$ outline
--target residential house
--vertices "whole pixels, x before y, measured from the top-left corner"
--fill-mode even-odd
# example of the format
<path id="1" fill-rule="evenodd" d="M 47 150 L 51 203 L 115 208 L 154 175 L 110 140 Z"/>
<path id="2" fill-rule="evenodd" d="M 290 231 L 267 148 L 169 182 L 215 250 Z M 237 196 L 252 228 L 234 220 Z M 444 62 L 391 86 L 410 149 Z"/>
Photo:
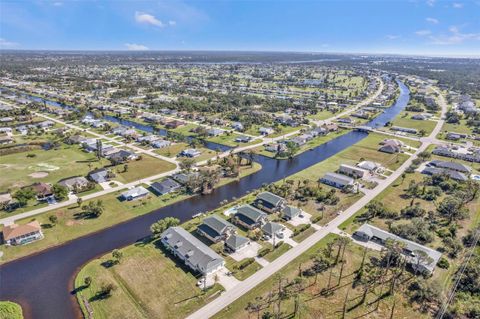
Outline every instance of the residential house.
<path id="1" fill-rule="evenodd" d="M 94 182 L 99 183 L 101 183 L 106 182 L 110 180 L 110 173 L 107 169 L 103 168 L 99 168 L 101 169 L 92 170 L 94 171 L 89 172 L 87 177 Z"/>
<path id="2" fill-rule="evenodd" d="M 181 227 L 171 227 L 161 234 L 161 241 L 164 246 L 180 259 L 190 268 L 194 271 L 206 275 L 214 273 L 224 267 L 225 263 L 223 258 L 210 248 Z"/>
<path id="3" fill-rule="evenodd" d="M 152 189 L 157 193 L 161 195 L 162 195 L 176 191 L 181 188 L 181 185 L 172 179 L 168 178 L 166 178 L 166 179 L 160 182 L 155 182 L 151 184 Z"/>
<path id="4" fill-rule="evenodd" d="M 455 180 L 462 181 L 467 181 L 468 177 L 464 174 L 458 171 L 453 170 L 444 168 L 432 167 L 425 167 L 422 171 L 423 174 L 432 175 L 447 175 L 451 178 Z"/>
<path id="5" fill-rule="evenodd" d="M 460 172 L 469 174 L 472 172 L 472 168 L 469 166 L 461 163 L 455 162 L 450 162 L 438 160 L 431 160 L 429 164 L 439 168 L 441 168 L 453 170 Z"/>
<path id="6" fill-rule="evenodd" d="M 380 146 L 379 151 L 392 154 L 401 152 L 402 150 L 403 143 L 401 141 L 394 139 L 387 139 L 380 143 L 381 144 L 381 148 Z"/>
<path id="7" fill-rule="evenodd" d="M 233 122 L 231 126 L 234 129 L 238 131 L 243 131 L 244 129 L 244 127 L 242 123 L 238 122 Z"/>
<path id="8" fill-rule="evenodd" d="M 360 168 L 346 164 L 341 164 L 338 171 L 341 174 L 349 176 L 356 178 L 363 178 L 366 172 L 366 171 Z"/>
<path id="9" fill-rule="evenodd" d="M 186 149 L 180 152 L 179 156 L 192 158 L 197 157 L 201 154 L 201 151 L 200 151 L 196 149 Z"/>
<path id="10" fill-rule="evenodd" d="M 231 252 L 237 252 L 250 245 L 250 241 L 248 238 L 238 235 L 234 234 L 234 235 L 229 236 L 225 241 L 224 245 L 225 249 Z"/>
<path id="11" fill-rule="evenodd" d="M 348 186 L 354 186 L 356 181 L 352 178 L 348 176 L 336 173 L 326 173 L 320 180 L 322 183 L 338 188 L 342 189 Z"/>
<path id="12" fill-rule="evenodd" d="M 71 191 L 78 192 L 80 192 L 88 188 L 89 184 L 89 182 L 85 177 L 82 176 L 78 177 L 72 177 L 64 179 L 57 183 L 65 187 Z"/>
<path id="13" fill-rule="evenodd" d="M 8 135 L 2 135 L 4 136 L 0 136 L 0 145 L 9 144 L 14 143 L 14 138 L 12 136 Z"/>
<path id="14" fill-rule="evenodd" d="M 274 213 L 279 211 L 285 206 L 286 202 L 287 201 L 283 198 L 270 192 L 263 192 L 259 194 L 258 194 L 253 204 L 256 207 L 260 209 L 269 213 Z"/>
<path id="15" fill-rule="evenodd" d="M 138 186 L 136 187 L 128 190 L 124 192 L 120 195 L 120 199 L 121 198 L 128 201 L 134 200 L 147 196 L 149 193 L 149 191 L 142 186 Z"/>
<path id="16" fill-rule="evenodd" d="M 20 245 L 27 244 L 32 242 L 43 238 L 43 234 L 41 228 L 41 226 L 38 221 L 35 220 L 23 225 L 13 224 L 4 226 L 3 231 L 3 239 L 6 245 Z"/>
<path id="17" fill-rule="evenodd" d="M 38 183 L 35 183 L 30 186 L 35 193 L 36 193 L 36 199 L 40 201 L 46 200 L 54 195 L 52 185 L 46 183 L 40 182 L 36 182 Z"/>
<path id="18" fill-rule="evenodd" d="M 234 222 L 248 229 L 254 229 L 259 227 L 265 223 L 267 219 L 267 214 L 252 206 L 248 205 L 243 205 L 238 207 L 235 214 L 233 218 Z"/>
<path id="19" fill-rule="evenodd" d="M 239 136 L 235 138 L 235 142 L 242 143 L 247 143 L 251 141 L 252 139 L 251 137 L 247 136 Z"/>
<path id="20" fill-rule="evenodd" d="M 268 222 L 261 227 L 261 228 L 264 234 L 270 238 L 277 237 L 281 237 L 283 233 L 285 226 L 281 225 L 281 224 L 273 222 Z"/>
<path id="21" fill-rule="evenodd" d="M 120 149 L 115 152 L 111 153 L 108 155 L 108 159 L 114 162 L 118 163 L 122 163 L 138 159 L 139 157 L 138 155 L 131 151 Z"/>
<path id="22" fill-rule="evenodd" d="M 404 243 L 403 253 L 414 270 L 430 273 L 434 272 L 435 267 L 441 256 L 440 252 L 393 234 L 371 225 L 367 224 L 363 224 L 354 234 L 353 237 L 365 241 L 372 241 L 381 245 L 385 245 L 388 240 L 391 240 Z M 419 258 L 420 254 L 424 254 L 430 258 L 427 259 Z"/>
<path id="23" fill-rule="evenodd" d="M 223 134 L 224 132 L 223 130 L 215 128 L 212 128 L 207 130 L 207 134 L 210 136 L 218 136 Z"/>
<path id="24" fill-rule="evenodd" d="M 288 205 L 282 209 L 282 218 L 286 220 L 292 220 L 292 219 L 297 217 L 300 216 L 302 211 L 297 207 Z"/>
<path id="25" fill-rule="evenodd" d="M 396 126 L 392 126 L 391 129 L 393 131 L 397 131 L 412 134 L 417 134 L 418 132 L 418 130 L 411 128 L 402 127 Z"/>
<path id="26" fill-rule="evenodd" d="M 151 145 L 152 147 L 157 148 L 165 148 L 171 145 L 172 143 L 170 141 L 164 140 L 157 140 L 151 143 Z"/>
<path id="27" fill-rule="evenodd" d="M 374 171 L 381 166 L 380 165 L 380 164 L 370 161 L 363 161 L 359 163 L 358 162 L 357 167 L 358 167 L 364 170 L 370 171 Z"/>
<path id="28" fill-rule="evenodd" d="M 215 215 L 213 215 L 204 219 L 202 224 L 197 227 L 197 233 L 200 235 L 205 237 L 211 241 L 215 243 L 220 241 L 225 240 L 236 232 L 235 226 L 223 219 Z"/>
<path id="29" fill-rule="evenodd" d="M 262 127 L 260 128 L 259 129 L 259 133 L 263 135 L 269 135 L 274 133 L 275 132 L 273 128 L 269 127 Z"/>

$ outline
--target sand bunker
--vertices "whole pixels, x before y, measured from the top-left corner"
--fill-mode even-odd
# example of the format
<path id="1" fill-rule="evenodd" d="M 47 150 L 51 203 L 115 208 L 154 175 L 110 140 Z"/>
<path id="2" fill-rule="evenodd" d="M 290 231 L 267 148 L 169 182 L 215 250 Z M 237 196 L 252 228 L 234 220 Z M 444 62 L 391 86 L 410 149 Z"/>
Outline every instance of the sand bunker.
<path id="1" fill-rule="evenodd" d="M 58 166 L 50 165 L 52 164 L 42 163 L 38 163 L 38 164 L 31 166 L 30 166 L 27 168 L 31 170 L 42 171 L 54 171 L 60 169 Z"/>
<path id="2" fill-rule="evenodd" d="M 29 174 L 30 177 L 35 178 L 43 178 L 48 176 L 50 174 L 47 172 L 36 172 Z"/>

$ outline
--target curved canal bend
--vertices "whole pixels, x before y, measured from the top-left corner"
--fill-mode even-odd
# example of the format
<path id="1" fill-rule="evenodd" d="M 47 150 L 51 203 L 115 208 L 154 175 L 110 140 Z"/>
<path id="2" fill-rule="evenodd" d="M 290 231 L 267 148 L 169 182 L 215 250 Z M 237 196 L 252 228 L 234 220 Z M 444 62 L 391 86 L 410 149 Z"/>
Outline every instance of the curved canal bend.
<path id="1" fill-rule="evenodd" d="M 178 218 L 182 221 L 188 220 L 194 213 L 210 211 L 220 206 L 220 202 L 226 199 L 238 198 L 244 195 L 249 191 L 259 188 L 262 184 L 274 182 L 316 164 L 358 142 L 366 137 L 367 133 L 352 131 L 333 140 L 301 154 L 290 160 L 277 160 L 257 155 L 255 160 L 263 166 L 261 170 L 236 182 L 230 183 L 215 190 L 211 195 L 203 196 L 195 196 L 190 198 L 106 229 L 74 240 L 64 244 L 0 266 L 0 300 L 10 300 L 22 304 L 26 318 L 45 319 L 61 319 L 82 317 L 74 295 L 70 293 L 73 287 L 73 277 L 76 273 L 85 263 L 114 249 L 131 244 L 149 235 L 149 226 L 160 218 L 171 216 Z M 400 95 L 395 104 L 368 124 L 372 126 L 382 126 L 396 116 L 409 103 L 409 89 L 402 83 L 397 81 L 400 87 Z"/>

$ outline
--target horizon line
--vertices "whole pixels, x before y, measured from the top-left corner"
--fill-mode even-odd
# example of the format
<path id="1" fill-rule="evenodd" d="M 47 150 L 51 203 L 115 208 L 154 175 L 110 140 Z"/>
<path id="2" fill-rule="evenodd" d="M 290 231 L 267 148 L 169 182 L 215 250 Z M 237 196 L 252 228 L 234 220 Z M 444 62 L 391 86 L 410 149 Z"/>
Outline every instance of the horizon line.
<path id="1" fill-rule="evenodd" d="M 157 49 L 139 50 L 117 49 L 24 49 L 0 48 L 0 52 L 110 52 L 133 53 L 144 53 L 177 52 L 227 52 L 234 53 L 232 52 L 253 53 L 280 53 L 303 54 L 321 54 L 344 55 L 366 55 L 412 57 L 422 57 L 445 58 L 468 59 L 480 59 L 480 55 L 470 54 L 464 54 L 420 53 L 403 53 L 381 52 L 362 52 L 322 51 L 308 51 L 286 50 L 258 50 L 214 49 Z"/>

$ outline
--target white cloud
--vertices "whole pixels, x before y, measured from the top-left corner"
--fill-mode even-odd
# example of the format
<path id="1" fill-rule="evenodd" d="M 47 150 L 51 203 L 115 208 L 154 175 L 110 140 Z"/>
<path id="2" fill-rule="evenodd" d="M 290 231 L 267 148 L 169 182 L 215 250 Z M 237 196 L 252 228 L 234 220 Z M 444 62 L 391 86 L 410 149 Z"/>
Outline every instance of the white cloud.
<path id="1" fill-rule="evenodd" d="M 439 20 L 435 18 L 433 18 L 429 17 L 425 19 L 426 21 L 432 24 L 438 24 L 439 22 Z"/>
<path id="2" fill-rule="evenodd" d="M 433 7 L 435 4 L 436 0 L 427 0 L 426 3 L 427 5 Z"/>
<path id="3" fill-rule="evenodd" d="M 135 18 L 136 22 L 142 24 L 146 24 L 155 26 L 159 27 L 163 27 L 166 25 L 165 24 L 154 16 L 150 14 L 142 12 L 137 11 L 136 13 L 135 11 Z"/>
<path id="4" fill-rule="evenodd" d="M 463 7 L 463 3 L 453 3 L 452 6 L 453 8 L 458 9 L 464 8 Z"/>
<path id="5" fill-rule="evenodd" d="M 126 43 L 125 46 L 126 46 L 128 50 L 135 51 L 142 51 L 149 50 L 149 48 L 147 46 L 139 44 L 130 43 Z"/>
<path id="6" fill-rule="evenodd" d="M 416 35 L 421 36 L 426 36 L 431 34 L 431 31 L 429 30 L 419 30 L 415 32 Z"/>
<path id="7" fill-rule="evenodd" d="M 19 45 L 18 43 L 9 41 L 3 38 L 0 38 L 0 48 L 13 48 L 18 46 Z"/>
<path id="8" fill-rule="evenodd" d="M 52 5 L 58 7 L 63 6 L 63 2 L 57 1 L 58 2 L 53 2 Z"/>
<path id="9" fill-rule="evenodd" d="M 176 25 L 176 21 L 171 20 L 167 22 L 169 23 L 168 24 L 171 26 L 175 26 Z"/>
<path id="10" fill-rule="evenodd" d="M 389 40 L 394 40 L 400 38 L 400 35 L 392 35 L 390 34 L 385 37 Z"/>
<path id="11" fill-rule="evenodd" d="M 433 35 L 429 37 L 430 41 L 430 44 L 441 45 L 447 45 L 460 44 L 468 40 L 480 41 L 480 33 L 462 33 L 459 27 L 455 26 L 451 26 L 449 29 L 449 33 L 437 36 L 433 36 Z"/>

